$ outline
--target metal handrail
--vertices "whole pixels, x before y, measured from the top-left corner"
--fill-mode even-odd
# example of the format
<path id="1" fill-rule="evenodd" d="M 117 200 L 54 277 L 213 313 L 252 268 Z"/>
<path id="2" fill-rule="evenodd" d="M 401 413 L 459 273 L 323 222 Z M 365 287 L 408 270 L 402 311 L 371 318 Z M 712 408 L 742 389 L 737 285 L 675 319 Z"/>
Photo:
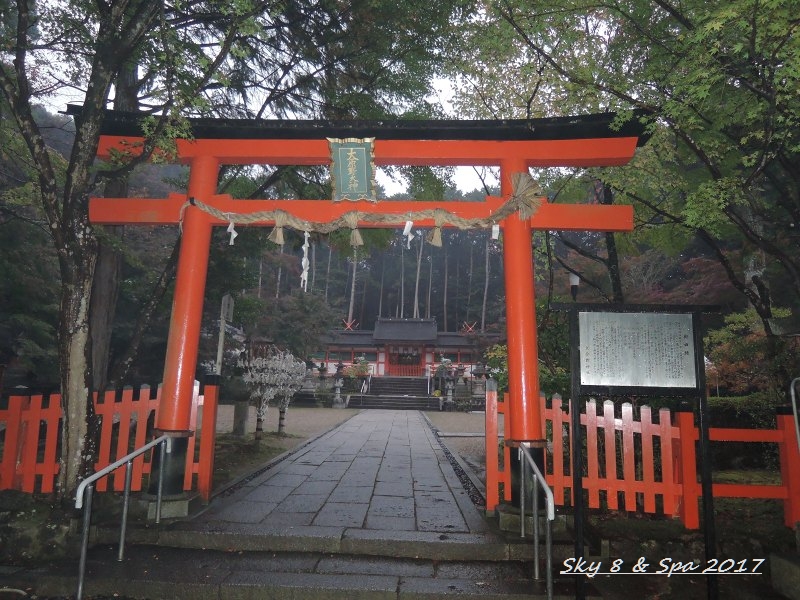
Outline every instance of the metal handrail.
<path id="1" fill-rule="evenodd" d="M 800 377 L 799 377 L 792 380 L 790 384 L 790 394 L 792 403 L 793 413 L 794 420 L 797 439 L 798 449 L 800 449 L 800 425 L 798 413 L 797 402 L 795 392 L 795 385 L 800 381 Z"/>
<path id="2" fill-rule="evenodd" d="M 552 549 L 552 524 L 555 519 L 555 505 L 553 493 L 531 455 L 529 443 L 519 443 L 520 475 L 520 536 L 525 539 L 525 486 L 526 462 L 533 474 L 533 496 L 532 500 L 533 510 L 534 560 L 534 576 L 535 580 L 540 580 L 539 565 L 539 513 L 538 506 L 540 485 L 545 494 L 547 503 L 547 515 L 545 536 L 546 568 L 546 590 L 548 600 L 553 600 Z"/>
<path id="3" fill-rule="evenodd" d="M 80 483 L 76 492 L 75 509 L 83 509 L 83 524 L 76 600 L 82 600 L 90 528 L 94 482 L 108 475 L 124 465 L 126 468 L 123 501 L 123 509 L 120 530 L 120 540 L 117 560 L 121 562 L 124 558 L 124 548 L 128 514 L 133 459 L 160 444 L 160 457 L 155 522 L 160 523 L 165 458 L 167 441 L 173 436 L 162 435 L 92 475 Z"/>

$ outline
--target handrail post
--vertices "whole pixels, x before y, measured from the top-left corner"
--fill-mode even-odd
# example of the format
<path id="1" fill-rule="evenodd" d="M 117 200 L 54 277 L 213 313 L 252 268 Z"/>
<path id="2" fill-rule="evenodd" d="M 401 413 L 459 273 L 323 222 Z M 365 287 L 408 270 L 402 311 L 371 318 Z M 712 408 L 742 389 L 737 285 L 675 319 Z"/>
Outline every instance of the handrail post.
<path id="1" fill-rule="evenodd" d="M 521 445 L 518 449 L 518 456 L 520 464 L 520 537 L 524 539 L 526 534 L 525 528 L 526 512 L 526 497 L 525 493 L 526 483 L 525 478 L 526 466 L 524 456 L 524 452 Z"/>
<path id="2" fill-rule="evenodd" d="M 546 588 L 548 600 L 553 600 L 552 553 L 552 522 L 555 518 L 555 503 L 553 493 L 530 453 L 528 443 L 519 443 L 518 449 L 520 458 L 521 491 L 520 495 L 521 499 L 521 529 L 524 537 L 524 521 L 525 517 L 524 498 L 524 482 L 526 465 L 530 469 L 534 482 L 534 498 L 533 502 L 534 510 L 534 578 L 539 580 L 539 554 L 538 549 L 539 539 L 538 516 L 538 502 L 539 484 L 546 497 L 547 505 L 547 522 L 545 535 L 546 553 Z"/>
<path id="3" fill-rule="evenodd" d="M 166 435 L 149 442 L 141 447 L 83 480 L 79 485 L 76 492 L 75 508 L 84 510 L 83 527 L 79 565 L 78 586 L 75 600 L 82 600 L 90 528 L 91 524 L 92 499 L 94 488 L 94 482 L 108 475 L 123 466 L 126 467 L 124 499 L 118 556 L 120 562 L 124 557 L 124 547 L 127 523 L 133 459 L 158 445 L 161 445 L 161 456 L 162 464 L 165 457 L 166 443 L 169 439 Z M 160 523 L 162 493 L 163 487 L 163 469 L 160 469 L 156 513 L 156 522 Z"/>
<path id="4" fill-rule="evenodd" d="M 118 552 L 118 563 L 124 560 L 124 550 L 128 517 L 130 493 L 132 473 L 132 460 L 130 460 L 126 463 L 125 482 L 123 497 L 123 509 L 121 521 L 120 536 Z"/>
<path id="5" fill-rule="evenodd" d="M 90 483 L 86 488 L 84 493 L 85 497 L 82 535 L 81 540 L 81 551 L 79 563 L 78 585 L 76 595 L 76 600 L 82 600 L 88 545 L 91 522 L 92 501 L 94 486 Z"/>
<path id="6" fill-rule="evenodd" d="M 156 524 L 160 524 L 162 503 L 162 499 L 164 478 L 164 468 L 166 457 L 166 446 L 168 439 L 164 439 L 160 445 L 160 464 L 158 480 L 157 497 L 155 521 Z"/>
<path id="7" fill-rule="evenodd" d="M 547 574 L 546 581 L 546 592 L 548 600 L 552 600 L 553 596 L 553 579 L 552 574 L 553 570 L 552 559 L 552 521 L 548 518 L 546 521 L 546 570 Z"/>
<path id="8" fill-rule="evenodd" d="M 534 557 L 534 577 L 537 581 L 540 579 L 539 556 L 539 543 L 540 539 L 539 524 L 539 508 L 538 504 L 539 486 L 538 478 L 534 476 L 532 479 L 533 487 L 532 509 L 533 523 L 533 533 L 535 542 Z"/>

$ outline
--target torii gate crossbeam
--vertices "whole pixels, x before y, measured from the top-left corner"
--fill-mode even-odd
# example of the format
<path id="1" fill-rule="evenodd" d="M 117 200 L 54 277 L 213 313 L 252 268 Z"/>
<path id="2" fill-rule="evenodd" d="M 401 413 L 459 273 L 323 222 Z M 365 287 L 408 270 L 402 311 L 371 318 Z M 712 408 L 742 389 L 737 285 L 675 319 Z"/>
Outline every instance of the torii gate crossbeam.
<path id="1" fill-rule="evenodd" d="M 629 161 L 641 139 L 641 127 L 635 120 L 615 129 L 610 126 L 615 115 L 591 115 L 584 117 L 514 121 L 435 121 L 402 123 L 351 122 L 259 122 L 204 119 L 192 121 L 194 140 L 177 141 L 177 160 L 191 166 L 187 195 L 173 195 L 165 199 L 128 199 L 92 198 L 90 205 L 90 220 L 99 224 L 176 224 L 183 215 L 182 238 L 162 389 L 162 402 L 157 429 L 176 435 L 189 435 L 189 418 L 212 226 L 228 223 L 193 206 L 185 206 L 186 198 L 197 198 L 223 212 L 236 214 L 284 209 L 307 221 L 328 222 L 350 211 L 398 215 L 395 227 L 403 225 L 405 213 L 437 207 L 467 218 L 488 218 L 512 193 L 512 177 L 533 167 L 621 165 Z M 316 165 L 330 162 L 327 137 L 375 137 L 374 153 L 376 165 L 494 165 L 501 169 L 501 198 L 488 197 L 485 202 L 340 202 L 313 200 L 237 200 L 217 193 L 218 172 L 221 164 L 265 164 Z M 510 400 L 508 414 L 512 441 L 541 445 L 545 437 L 539 396 L 532 244 L 532 229 L 561 230 L 624 231 L 633 229 L 633 207 L 617 206 L 550 204 L 544 198 L 538 212 L 527 221 L 514 214 L 503 220 Z M 136 115 L 109 112 L 97 156 L 108 157 L 114 149 L 129 151 L 142 141 Z M 416 222 L 420 226 L 432 226 L 433 222 Z M 379 226 L 365 221 L 358 226 Z"/>

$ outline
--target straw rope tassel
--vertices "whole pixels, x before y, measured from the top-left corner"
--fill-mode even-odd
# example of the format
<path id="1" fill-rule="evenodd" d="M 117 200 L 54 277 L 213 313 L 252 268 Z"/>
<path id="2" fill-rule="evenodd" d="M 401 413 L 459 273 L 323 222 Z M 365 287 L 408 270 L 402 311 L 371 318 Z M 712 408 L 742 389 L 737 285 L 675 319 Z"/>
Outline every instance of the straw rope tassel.
<path id="1" fill-rule="evenodd" d="M 350 245 L 355 247 L 364 245 L 363 239 L 357 227 L 360 216 L 360 212 L 348 212 L 343 215 L 346 224 L 351 230 Z"/>
<path id="2" fill-rule="evenodd" d="M 512 198 L 515 198 L 519 207 L 519 218 L 524 221 L 530 219 L 538 210 L 541 204 L 541 198 L 543 191 L 540 185 L 532 178 L 528 172 L 520 172 L 512 175 L 512 181 L 513 191 Z"/>
<path id="3" fill-rule="evenodd" d="M 287 215 L 282 211 L 275 211 L 275 226 L 271 233 L 269 234 L 268 239 L 278 245 L 283 246 L 285 242 L 284 238 L 283 227 L 285 226 L 287 219 Z"/>

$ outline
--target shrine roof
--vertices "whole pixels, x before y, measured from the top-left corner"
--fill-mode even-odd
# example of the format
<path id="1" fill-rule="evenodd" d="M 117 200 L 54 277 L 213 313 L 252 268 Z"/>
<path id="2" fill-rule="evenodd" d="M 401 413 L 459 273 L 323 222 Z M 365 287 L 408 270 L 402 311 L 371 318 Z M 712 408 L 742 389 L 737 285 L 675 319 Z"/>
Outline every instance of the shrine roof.
<path id="1" fill-rule="evenodd" d="M 358 349 L 374 349 L 385 344 L 396 343 L 425 343 L 441 349 L 450 348 L 462 349 L 471 347 L 474 341 L 472 337 L 479 337 L 489 343 L 498 343 L 502 336 L 497 333 L 480 333 L 468 334 L 461 332 L 438 332 L 435 319 L 402 319 L 380 318 L 376 321 L 374 330 L 331 330 L 324 338 L 324 343 L 329 346 Z"/>
<path id="2" fill-rule="evenodd" d="M 325 344 L 345 347 L 360 348 L 375 348 L 375 343 L 373 339 L 373 332 L 370 330 L 337 330 L 330 331 L 322 337 Z"/>
<path id="3" fill-rule="evenodd" d="M 435 342 L 437 339 L 437 325 L 435 319 L 402 319 L 378 318 L 375 323 L 375 328 L 373 333 L 373 337 L 376 342 L 388 342 L 392 341 L 401 342 Z"/>
<path id="4" fill-rule="evenodd" d="M 638 145 L 642 145 L 647 137 L 639 118 L 643 113 L 636 111 L 633 117 L 619 126 L 614 125 L 616 113 L 600 113 L 583 115 L 526 119 L 472 120 L 412 120 L 392 119 L 370 120 L 279 120 L 212 118 L 188 118 L 194 139 L 312 139 L 362 137 L 373 137 L 386 140 L 475 140 L 498 141 L 567 140 L 607 138 L 639 137 Z M 148 115 L 143 113 L 107 110 L 101 128 L 101 135 L 122 136 L 142 136 L 141 121 Z M 70 104 L 66 112 L 79 120 L 83 106 Z"/>

